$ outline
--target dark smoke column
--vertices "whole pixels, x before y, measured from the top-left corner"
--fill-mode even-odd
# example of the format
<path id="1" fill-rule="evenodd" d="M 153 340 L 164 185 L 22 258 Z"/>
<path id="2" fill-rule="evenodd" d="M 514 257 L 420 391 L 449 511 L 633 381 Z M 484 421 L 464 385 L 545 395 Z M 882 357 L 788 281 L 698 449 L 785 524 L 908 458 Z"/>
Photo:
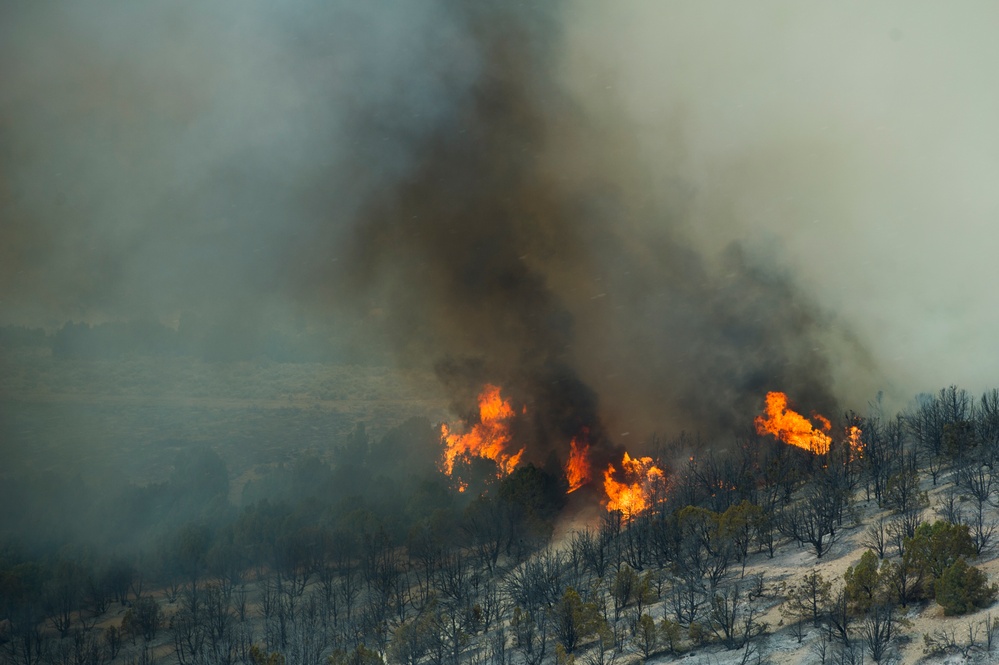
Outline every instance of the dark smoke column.
<path id="1" fill-rule="evenodd" d="M 366 288 L 379 293 L 388 316 L 396 350 L 406 362 L 430 360 L 461 414 L 472 415 L 477 393 L 486 382 L 496 383 L 516 404 L 526 406 L 529 425 L 518 432 L 534 460 L 542 460 L 553 447 L 568 449 L 570 439 L 587 426 L 593 442 L 601 440 L 595 393 L 582 383 L 572 365 L 573 317 L 537 266 L 558 255 L 576 257 L 581 251 L 575 231 L 538 164 L 545 150 L 547 119 L 565 110 L 546 67 L 557 39 L 553 19 L 538 10 L 483 9 L 464 6 L 457 7 L 473 40 L 480 69 L 473 85 L 450 99 L 449 121 L 416 138 L 417 167 L 382 201 L 371 207 L 359 229 L 352 270 Z"/>
<path id="2" fill-rule="evenodd" d="M 820 316 L 789 284 L 745 263 L 735 247 L 720 277 L 671 230 L 674 219 L 652 210 L 642 219 L 619 197 L 600 151 L 600 135 L 561 91 L 553 69 L 559 47 L 558 16 L 539 9 L 455 6 L 469 38 L 453 57 L 474 59 L 478 69 L 472 83 L 445 100 L 444 120 L 417 134 L 387 131 L 414 155 L 414 165 L 393 189 L 365 208 L 358 225 L 345 282 L 357 286 L 358 303 L 376 303 L 384 310 L 395 351 L 402 363 L 433 365 L 460 415 L 473 417 L 476 396 L 486 382 L 499 385 L 514 404 L 527 406 L 517 443 L 527 446 L 527 460 L 544 461 L 552 451 L 565 461 L 571 438 L 587 427 L 597 468 L 614 457 L 604 422 L 637 423 L 636 434 L 690 428 L 713 434 L 748 428 L 768 389 L 784 389 L 808 407 L 837 412 L 827 386 L 828 363 L 815 339 L 822 331 Z"/>

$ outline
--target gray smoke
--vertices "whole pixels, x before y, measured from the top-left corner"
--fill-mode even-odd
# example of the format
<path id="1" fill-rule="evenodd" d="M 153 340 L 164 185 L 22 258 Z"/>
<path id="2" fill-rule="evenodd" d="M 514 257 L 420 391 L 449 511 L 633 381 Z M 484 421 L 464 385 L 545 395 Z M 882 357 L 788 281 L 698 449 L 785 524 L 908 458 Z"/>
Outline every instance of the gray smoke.
<path id="1" fill-rule="evenodd" d="M 56 325 L 69 318 L 95 321 L 147 316 L 174 323 L 185 311 L 228 322 L 235 331 L 292 320 L 320 327 L 356 326 L 368 345 L 389 347 L 401 370 L 432 368 L 459 415 L 468 415 L 483 382 L 497 382 L 528 415 L 525 433 L 540 458 L 585 426 L 601 444 L 686 428 L 719 435 L 747 427 L 768 389 L 785 390 L 804 411 L 861 407 L 877 388 L 897 388 L 903 394 L 954 380 L 979 389 L 995 311 L 974 287 L 996 276 L 986 255 L 995 199 L 997 93 L 986 82 L 996 46 L 987 36 L 989 4 L 900 13 L 909 3 L 883 8 L 651 3 L 620 12 L 603 3 L 298 2 L 12 2 L 0 8 L 0 287 L 3 322 Z M 945 221 L 983 242 L 963 242 L 942 231 Z"/>

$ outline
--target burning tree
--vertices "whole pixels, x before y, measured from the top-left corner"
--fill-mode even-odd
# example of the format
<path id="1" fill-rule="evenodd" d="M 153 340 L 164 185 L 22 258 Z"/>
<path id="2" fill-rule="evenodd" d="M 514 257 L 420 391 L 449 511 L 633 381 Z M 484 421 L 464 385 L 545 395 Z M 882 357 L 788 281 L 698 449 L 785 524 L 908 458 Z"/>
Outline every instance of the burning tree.
<path id="1" fill-rule="evenodd" d="M 509 401 L 502 399 L 499 387 L 487 383 L 479 397 L 479 422 L 472 426 L 470 430 L 464 434 L 453 433 L 447 423 L 441 424 L 441 437 L 444 448 L 440 469 L 449 476 L 453 475 L 456 461 L 460 459 L 466 461 L 476 457 L 491 460 L 496 463 L 498 477 L 506 476 L 516 468 L 524 452 L 523 448 L 516 452 L 511 452 L 508 448 L 511 439 L 510 422 L 515 415 Z M 464 489 L 459 478 L 459 488 Z"/>
<path id="2" fill-rule="evenodd" d="M 565 469 L 566 477 L 569 487 L 567 492 L 571 493 L 577 490 L 591 480 L 592 472 L 589 459 L 589 451 L 590 447 L 588 443 L 579 443 L 575 437 L 570 443 L 570 453 Z M 586 433 L 584 430 L 584 437 Z"/>
<path id="3" fill-rule="evenodd" d="M 604 473 L 604 489 L 607 496 L 606 506 L 608 511 L 620 511 L 627 521 L 652 507 L 655 494 L 665 481 L 663 470 L 655 465 L 651 457 L 632 458 L 626 451 L 622 457 L 620 474 L 613 464 L 608 465 Z"/>
<path id="4" fill-rule="evenodd" d="M 813 418 L 819 422 L 819 428 L 814 427 L 810 421 L 793 410 L 788 409 L 788 396 L 781 392 L 769 392 L 766 397 L 766 414 L 755 419 L 756 431 L 762 435 L 769 434 L 782 441 L 818 455 L 825 455 L 829 450 L 832 440 L 828 433 L 831 429 L 830 421 L 817 413 Z"/>

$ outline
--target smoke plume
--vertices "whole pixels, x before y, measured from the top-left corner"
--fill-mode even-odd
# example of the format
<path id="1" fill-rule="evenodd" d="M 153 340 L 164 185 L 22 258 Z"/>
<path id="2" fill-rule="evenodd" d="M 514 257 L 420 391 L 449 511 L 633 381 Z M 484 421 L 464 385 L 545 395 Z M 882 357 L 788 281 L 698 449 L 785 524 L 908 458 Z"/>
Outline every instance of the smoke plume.
<path id="1" fill-rule="evenodd" d="M 457 415 L 470 416 L 481 384 L 495 382 L 526 412 L 525 437 L 539 460 L 586 426 L 604 451 L 622 440 L 687 429 L 721 437 L 749 426 L 767 390 L 785 390 L 803 411 L 860 407 L 880 387 L 903 392 L 964 380 L 979 389 L 995 312 L 965 286 L 995 278 L 984 243 L 959 242 L 940 221 L 964 225 L 963 237 L 982 236 L 995 209 L 995 117 L 999 104 L 984 63 L 996 61 L 984 4 L 941 17 L 933 4 L 901 17 L 887 9 L 801 6 L 651 3 L 620 12 L 603 3 L 296 2 L 38 3 L 15 0 L 0 8 L 0 178 L 2 323 L 56 326 L 68 319 L 98 321 L 148 317 L 174 324 L 189 313 L 238 334 L 270 325 L 357 330 L 361 345 L 389 348 L 401 373 L 430 368 Z M 954 374 L 943 372 L 944 352 L 957 349 Z"/>
<path id="2" fill-rule="evenodd" d="M 500 385 L 522 405 L 533 428 L 526 436 L 528 453 L 542 458 L 549 449 L 567 451 L 568 441 L 585 427 L 602 448 L 623 434 L 648 435 L 657 428 L 688 428 L 712 435 L 743 430 L 768 389 L 788 390 L 809 407 L 836 413 L 826 338 L 844 335 L 787 278 L 751 264 L 737 246 L 729 247 L 719 265 L 712 265 L 679 233 L 689 197 L 679 186 L 668 210 L 636 206 L 613 172 L 632 146 L 610 146 L 597 127 L 560 86 L 557 70 L 561 33 L 549 16 L 537 10 L 510 10 L 464 13 L 480 67 L 476 80 L 452 102 L 449 119 L 411 144 L 418 161 L 399 184 L 361 211 L 347 274 L 361 277 L 361 294 L 378 293 L 397 352 L 405 365 L 432 363 L 461 415 L 473 413 L 477 391 L 487 382 Z M 844 344 L 853 359 L 861 352 Z"/>

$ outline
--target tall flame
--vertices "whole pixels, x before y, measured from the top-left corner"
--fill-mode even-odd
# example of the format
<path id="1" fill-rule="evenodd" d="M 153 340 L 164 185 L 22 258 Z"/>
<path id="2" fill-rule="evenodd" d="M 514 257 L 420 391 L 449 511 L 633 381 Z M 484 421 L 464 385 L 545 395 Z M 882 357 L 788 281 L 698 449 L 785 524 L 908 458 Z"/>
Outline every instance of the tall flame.
<path id="1" fill-rule="evenodd" d="M 626 519 L 630 519 L 652 506 L 655 484 L 663 479 L 663 471 L 654 465 L 651 457 L 633 458 L 625 451 L 621 464 L 621 473 L 624 483 L 614 478 L 618 470 L 611 463 L 604 472 L 604 487 L 607 498 L 607 511 L 621 511 Z"/>
<path id="2" fill-rule="evenodd" d="M 486 458 L 494 461 L 498 468 L 498 476 L 502 477 L 512 472 L 519 462 L 524 452 L 523 448 L 512 454 L 506 450 L 511 438 L 509 421 L 516 415 L 508 401 L 502 399 L 499 387 L 487 384 L 479 396 L 479 421 L 465 434 L 452 433 L 447 423 L 441 424 L 441 438 L 444 449 L 440 466 L 441 470 L 449 476 L 453 474 L 455 463 L 459 458 L 469 460 L 474 457 Z"/>
<path id="3" fill-rule="evenodd" d="M 862 430 L 856 426 L 850 426 L 848 429 L 848 438 L 851 454 L 851 460 L 862 459 L 864 455 L 864 444 L 861 438 Z"/>
<path id="4" fill-rule="evenodd" d="M 587 444 L 580 444 L 576 437 L 572 439 L 570 443 L 570 453 L 568 461 L 565 468 L 566 478 L 569 486 L 568 493 L 571 493 L 578 489 L 591 480 L 592 472 L 588 455 L 590 446 Z"/>
<path id="5" fill-rule="evenodd" d="M 766 416 L 756 416 L 755 421 L 757 432 L 762 435 L 769 434 L 784 442 L 810 451 L 816 454 L 826 454 L 831 446 L 831 437 L 824 432 L 830 431 L 831 427 L 829 420 L 821 416 L 814 417 L 820 422 L 821 431 L 813 427 L 811 422 L 801 415 L 787 408 L 788 396 L 781 392 L 769 392 L 766 397 Z"/>

